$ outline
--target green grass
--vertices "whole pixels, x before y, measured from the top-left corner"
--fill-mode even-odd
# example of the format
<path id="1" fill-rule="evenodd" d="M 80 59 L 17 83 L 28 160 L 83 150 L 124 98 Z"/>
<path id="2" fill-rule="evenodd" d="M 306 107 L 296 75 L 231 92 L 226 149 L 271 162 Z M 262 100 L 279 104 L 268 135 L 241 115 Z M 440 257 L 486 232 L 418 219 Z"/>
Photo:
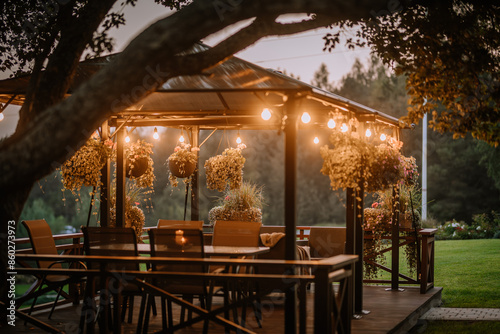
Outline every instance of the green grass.
<path id="1" fill-rule="evenodd" d="M 476 239 L 474 240 L 446 240 L 436 242 L 435 259 L 435 286 L 443 287 L 442 299 L 445 307 L 500 308 L 500 239 Z"/>

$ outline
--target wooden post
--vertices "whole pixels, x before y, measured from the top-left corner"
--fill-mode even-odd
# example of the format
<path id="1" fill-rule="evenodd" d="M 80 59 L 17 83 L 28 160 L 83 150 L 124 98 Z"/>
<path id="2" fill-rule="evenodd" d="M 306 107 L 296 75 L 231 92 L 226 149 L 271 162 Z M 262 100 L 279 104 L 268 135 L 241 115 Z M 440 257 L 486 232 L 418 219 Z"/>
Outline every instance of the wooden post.
<path id="1" fill-rule="evenodd" d="M 354 301 L 354 310 L 357 315 L 363 313 L 363 270 L 364 248 L 364 232 L 363 228 L 364 214 L 363 208 L 364 204 L 364 182 L 362 181 L 356 193 L 355 201 L 356 205 L 355 210 L 356 214 L 355 221 L 355 253 L 359 259 L 354 266 L 355 270 L 355 274 L 353 279 L 355 288 Z"/>
<path id="2" fill-rule="evenodd" d="M 110 183 L 111 179 L 110 170 L 110 160 L 111 159 L 107 158 L 105 164 L 101 170 L 101 176 L 100 199 L 100 226 L 105 227 L 109 225 L 110 202 L 109 203 L 110 193 Z M 109 139 L 109 130 L 108 121 L 105 121 L 102 125 L 101 129 L 102 135 L 102 141 L 105 141 Z"/>
<path id="3" fill-rule="evenodd" d="M 400 210 L 399 201 L 399 193 L 396 187 L 394 185 L 393 190 L 393 197 L 392 220 L 392 249 L 391 256 L 392 260 L 391 271 L 391 290 L 399 290 L 399 214 Z"/>
<path id="4" fill-rule="evenodd" d="M 199 162 L 198 162 L 195 170 L 192 175 L 191 182 L 191 220 L 195 220 L 195 221 L 199 220 L 199 188 L 198 184 L 199 170 Z M 194 126 L 192 129 L 192 140 L 191 147 L 199 147 L 199 126 Z M 199 157 L 199 153 L 200 152 L 196 151 L 197 161 L 198 161 Z"/>
<path id="5" fill-rule="evenodd" d="M 353 188 L 347 188 L 346 193 L 346 254 L 356 255 L 356 247 L 355 249 L 356 241 L 356 232 L 355 205 L 356 207 L 355 198 L 355 192 Z M 356 267 L 354 264 L 352 267 L 352 278 L 351 282 L 353 283 L 348 286 L 349 292 L 353 299 L 352 300 L 354 301 L 356 297 L 356 283 L 354 279 L 356 272 Z M 351 313 L 356 313 L 355 303 L 354 302 L 349 306 L 352 307 Z M 362 262 L 362 258 L 358 260 Z"/>
<path id="6" fill-rule="evenodd" d="M 295 260 L 296 256 L 296 185 L 297 163 L 297 148 L 298 118 L 295 107 L 295 98 L 289 98 L 285 105 L 285 114 L 287 117 L 284 131 L 285 141 L 285 203 L 284 207 L 285 211 L 285 260 Z M 296 333 L 297 311 L 296 302 L 297 298 L 296 293 L 296 287 L 293 286 L 285 291 L 285 333 Z"/>
<path id="7" fill-rule="evenodd" d="M 117 136 L 117 153 L 116 176 L 116 227 L 125 227 L 125 201 L 126 197 L 125 190 L 125 172 L 125 160 L 126 158 L 124 152 L 125 140 L 125 136 L 126 136 L 124 127 L 118 131 Z"/>

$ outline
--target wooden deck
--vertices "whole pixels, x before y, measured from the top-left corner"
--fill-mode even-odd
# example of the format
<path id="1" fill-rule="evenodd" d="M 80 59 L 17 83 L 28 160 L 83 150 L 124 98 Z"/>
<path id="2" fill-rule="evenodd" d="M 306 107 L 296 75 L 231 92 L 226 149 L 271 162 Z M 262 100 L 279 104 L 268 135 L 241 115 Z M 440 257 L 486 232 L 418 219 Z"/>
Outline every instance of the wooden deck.
<path id="1" fill-rule="evenodd" d="M 425 294 L 419 294 L 419 287 L 404 287 L 404 291 L 386 291 L 386 286 L 365 286 L 363 291 L 364 295 L 363 309 L 370 311 L 368 315 L 363 315 L 361 319 L 352 321 L 352 333 L 357 334 L 407 333 L 416 323 L 419 318 L 429 309 L 440 304 L 442 288 L 433 288 Z M 263 328 L 258 328 L 250 310 L 247 319 L 247 327 L 258 333 L 267 334 L 273 334 L 284 333 L 284 320 L 283 301 L 280 295 L 273 295 L 263 300 Z M 78 333 L 78 324 L 80 307 L 68 306 L 56 309 L 51 320 L 47 319 L 48 310 L 42 313 L 35 313 L 34 316 L 69 334 Z M 24 325 L 23 321 L 16 319 L 15 333 L 42 333 L 42 331 L 30 325 Z M 123 333 L 135 333 L 140 301 L 136 299 L 136 304 L 134 310 L 134 324 L 123 324 Z M 181 330 L 175 333 L 187 333 L 191 334 L 202 333 L 202 324 L 196 324 L 191 327 Z M 151 317 L 149 332 L 161 329 L 161 316 Z M 224 333 L 223 328 L 216 324 L 210 323 L 209 333 Z M 312 316 L 313 306 L 312 293 L 308 293 L 308 311 Z M 308 316 L 307 333 L 313 333 L 313 318 Z M 178 316 L 180 310 L 176 309 L 174 313 L 174 318 Z M 218 304 L 220 300 L 214 299 L 214 305 Z"/>

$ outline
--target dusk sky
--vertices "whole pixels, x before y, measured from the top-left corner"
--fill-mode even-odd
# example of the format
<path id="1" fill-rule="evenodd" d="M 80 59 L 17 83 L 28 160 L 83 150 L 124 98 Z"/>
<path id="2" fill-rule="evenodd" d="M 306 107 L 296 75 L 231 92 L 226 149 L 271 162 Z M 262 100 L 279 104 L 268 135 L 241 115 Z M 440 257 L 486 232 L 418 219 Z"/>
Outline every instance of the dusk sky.
<path id="1" fill-rule="evenodd" d="M 311 83 L 315 71 L 320 67 L 321 63 L 325 63 L 330 73 L 329 82 L 338 82 L 343 76 L 349 72 L 356 58 L 364 60 L 369 56 L 369 49 L 348 50 L 343 45 L 339 45 L 332 53 L 323 52 L 323 37 L 330 29 L 319 29 L 291 36 L 278 38 L 272 37 L 263 39 L 240 53 L 236 54 L 237 57 L 254 63 L 265 68 L 270 68 L 283 71 L 284 69 L 289 74 L 300 77 L 301 82 Z M 149 0 L 139 0 L 135 7 L 128 6 L 124 9 L 126 24 L 112 33 L 116 40 L 115 52 L 121 51 L 134 37 L 151 24 L 159 19 L 169 15 L 170 10 Z M 0 138 L 10 135 L 14 131 L 18 116 L 18 107 L 10 106 L 4 112 L 5 118 L 0 124 Z M 202 42 L 212 46 L 223 39 L 227 32 L 223 32 L 216 36 L 211 36 Z M 229 27 L 227 31 L 235 30 L 235 27 Z"/>

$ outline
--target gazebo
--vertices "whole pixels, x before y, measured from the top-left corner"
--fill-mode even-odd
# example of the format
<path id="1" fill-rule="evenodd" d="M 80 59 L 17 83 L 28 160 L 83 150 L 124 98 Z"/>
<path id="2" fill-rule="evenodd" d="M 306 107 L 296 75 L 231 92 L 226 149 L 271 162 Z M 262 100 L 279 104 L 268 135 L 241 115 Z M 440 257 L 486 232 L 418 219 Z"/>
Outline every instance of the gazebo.
<path id="1" fill-rule="evenodd" d="M 285 182 L 285 208 L 284 217 L 286 233 L 286 259 L 294 259 L 296 243 L 296 196 L 297 132 L 302 128 L 301 115 L 306 113 L 311 117 L 307 127 L 328 130 L 329 119 L 344 121 L 348 124 L 350 119 L 356 119 L 359 125 L 346 129 L 364 134 L 368 128 L 384 131 L 399 139 L 399 130 L 406 127 L 398 119 L 330 92 L 312 86 L 274 70 L 264 68 L 234 57 L 202 74 L 177 77 L 169 80 L 153 93 L 139 103 L 114 114 L 102 125 L 103 140 L 110 136 L 110 128 L 114 128 L 117 133 L 117 183 L 116 192 L 117 226 L 124 223 L 125 184 L 124 141 L 126 127 L 157 126 L 190 130 L 193 146 L 200 146 L 200 130 L 212 131 L 220 129 L 241 130 L 271 129 L 283 133 L 285 152 L 284 164 Z M 357 212 L 357 207 L 362 207 L 362 196 L 353 196 L 354 190 L 348 188 L 346 206 L 347 253 L 359 255 L 363 259 L 363 210 Z M 4 103 L 22 104 L 29 77 L 22 77 L 0 81 L 0 101 Z M 81 62 L 73 86 L 73 90 L 112 60 L 113 55 Z M 109 163 L 104 169 L 101 193 L 101 224 L 107 225 L 109 211 L 109 195 L 110 170 Z M 354 276 L 355 286 L 355 311 L 359 313 L 362 309 L 362 260 L 356 264 Z M 198 220 L 198 178 L 196 173 L 192 180 L 191 220 Z M 295 296 L 288 293 L 286 310 L 295 310 Z M 190 52 L 198 52 L 208 49 L 207 45 L 197 44 Z M 145 70 L 145 74 L 156 80 L 154 71 Z M 263 110 L 267 112 L 268 120 L 263 119 Z M 117 100 L 113 107 L 118 107 L 122 100 Z"/>

